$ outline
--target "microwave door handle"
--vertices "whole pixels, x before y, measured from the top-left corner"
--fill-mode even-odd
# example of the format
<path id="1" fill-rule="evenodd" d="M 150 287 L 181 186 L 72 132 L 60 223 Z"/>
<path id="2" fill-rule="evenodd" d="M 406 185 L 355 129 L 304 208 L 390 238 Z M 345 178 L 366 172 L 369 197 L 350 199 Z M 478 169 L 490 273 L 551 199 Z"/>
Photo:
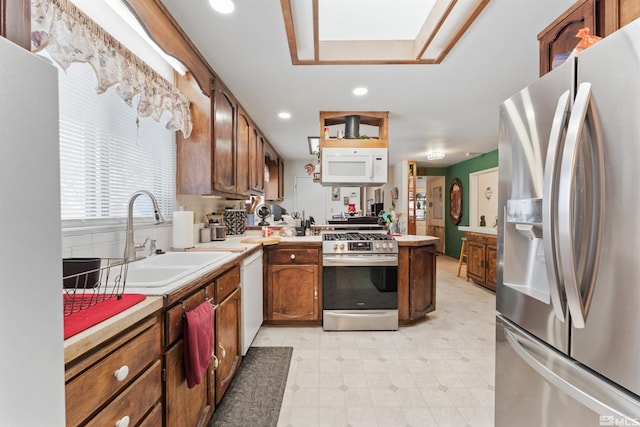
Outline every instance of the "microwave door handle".
<path id="1" fill-rule="evenodd" d="M 561 267 L 559 263 L 559 254 L 557 246 L 557 232 L 556 228 L 557 222 L 557 172 L 559 165 L 559 156 L 562 146 L 562 139 L 570 107 L 570 91 L 566 91 L 559 98 L 553 120 L 545 162 L 542 211 L 543 217 L 543 232 L 544 254 L 552 306 L 555 316 L 564 323 L 566 316 L 566 309 L 561 290 L 562 283 L 561 276 Z"/>
<path id="2" fill-rule="evenodd" d="M 590 83 L 581 83 L 578 88 L 567 129 L 567 135 L 562 157 L 558 196 L 558 227 L 562 269 L 567 297 L 567 304 L 572 317 L 573 326 L 577 328 L 584 328 L 592 298 L 597 274 L 604 213 L 604 175 L 603 152 L 598 118 L 592 98 Z M 594 243 L 588 247 L 590 259 L 583 263 L 585 268 L 592 269 L 592 274 L 586 278 L 584 272 L 580 272 L 583 280 L 589 280 L 588 287 L 583 298 L 577 278 L 575 259 L 575 246 L 573 225 L 573 203 L 576 196 L 574 181 L 580 149 L 580 144 L 589 142 L 582 139 L 582 135 L 585 128 L 587 115 L 589 115 L 593 129 L 592 135 L 597 163 L 588 171 L 594 178 L 597 188 L 586 189 L 594 194 L 595 221 L 592 221 L 587 238 L 587 245 Z"/>
<path id="3" fill-rule="evenodd" d="M 371 152 L 371 154 L 369 154 L 369 159 L 368 166 L 369 168 L 368 175 L 371 180 L 373 180 L 374 176 L 374 156 Z"/>

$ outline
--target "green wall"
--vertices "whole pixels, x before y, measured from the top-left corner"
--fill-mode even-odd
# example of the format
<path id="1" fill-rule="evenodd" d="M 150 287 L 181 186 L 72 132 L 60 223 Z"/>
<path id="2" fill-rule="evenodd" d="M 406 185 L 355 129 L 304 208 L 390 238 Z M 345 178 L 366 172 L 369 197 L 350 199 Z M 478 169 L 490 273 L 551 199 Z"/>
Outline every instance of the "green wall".
<path id="1" fill-rule="evenodd" d="M 455 225 L 451 222 L 449 214 L 449 202 L 445 203 L 445 254 L 458 258 L 461 246 L 461 239 L 466 234 L 458 230 L 458 226 L 469 225 L 469 174 L 498 166 L 498 149 L 473 158 L 450 166 L 444 169 L 445 173 L 432 173 L 436 171 L 442 172 L 443 169 L 435 169 L 428 170 L 428 175 L 444 175 L 446 180 L 445 182 L 447 201 L 449 200 L 449 189 L 454 178 L 458 178 L 462 183 L 463 192 L 462 209 L 462 217 L 459 224 Z"/>

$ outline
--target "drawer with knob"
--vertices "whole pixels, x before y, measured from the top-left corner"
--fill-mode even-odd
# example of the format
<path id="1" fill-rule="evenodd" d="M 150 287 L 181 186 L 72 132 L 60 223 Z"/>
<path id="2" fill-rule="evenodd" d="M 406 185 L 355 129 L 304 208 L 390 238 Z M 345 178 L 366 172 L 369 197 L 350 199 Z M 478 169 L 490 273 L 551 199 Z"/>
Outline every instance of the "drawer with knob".
<path id="1" fill-rule="evenodd" d="M 159 360 L 161 352 L 161 325 L 155 321 L 152 325 L 113 351 L 107 354 L 81 373 L 69 379 L 65 385 L 66 419 L 68 425 L 78 425 L 82 423 L 97 410 L 132 383 L 146 369 L 155 361 Z M 121 422 L 121 426 L 126 424 L 126 420 Z M 157 386 L 161 386 L 160 380 Z"/>
<path id="2" fill-rule="evenodd" d="M 318 249 L 286 249 L 268 250 L 268 264 L 319 264 Z"/>
<path id="3" fill-rule="evenodd" d="M 124 391 L 120 394 L 108 405 L 86 424 L 89 426 L 99 426 L 132 427 L 138 425 L 155 403 L 159 401 L 162 395 L 161 366 L 159 359 Z"/>

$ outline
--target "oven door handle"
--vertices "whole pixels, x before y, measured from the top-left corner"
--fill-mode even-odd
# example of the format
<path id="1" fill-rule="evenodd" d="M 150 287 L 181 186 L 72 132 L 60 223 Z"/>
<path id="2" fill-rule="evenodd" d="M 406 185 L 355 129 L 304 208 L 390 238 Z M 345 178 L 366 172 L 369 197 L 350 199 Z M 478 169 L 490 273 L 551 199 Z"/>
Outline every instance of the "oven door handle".
<path id="1" fill-rule="evenodd" d="M 394 255 L 371 255 L 361 256 L 353 255 L 355 256 L 345 255 L 323 255 L 323 267 L 348 266 L 398 266 L 398 258 Z"/>

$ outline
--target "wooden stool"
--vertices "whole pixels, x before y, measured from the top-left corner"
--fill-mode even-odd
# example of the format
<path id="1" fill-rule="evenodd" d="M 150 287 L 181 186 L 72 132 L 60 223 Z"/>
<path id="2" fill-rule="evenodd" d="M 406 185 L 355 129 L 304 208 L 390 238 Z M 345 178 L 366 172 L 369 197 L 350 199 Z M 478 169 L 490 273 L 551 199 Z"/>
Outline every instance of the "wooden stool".
<path id="1" fill-rule="evenodd" d="M 467 239 L 468 238 L 465 237 L 461 238 L 462 243 L 459 258 L 457 274 L 457 277 L 460 277 L 461 269 L 464 261 L 465 265 L 466 265 L 467 261 Z"/>

